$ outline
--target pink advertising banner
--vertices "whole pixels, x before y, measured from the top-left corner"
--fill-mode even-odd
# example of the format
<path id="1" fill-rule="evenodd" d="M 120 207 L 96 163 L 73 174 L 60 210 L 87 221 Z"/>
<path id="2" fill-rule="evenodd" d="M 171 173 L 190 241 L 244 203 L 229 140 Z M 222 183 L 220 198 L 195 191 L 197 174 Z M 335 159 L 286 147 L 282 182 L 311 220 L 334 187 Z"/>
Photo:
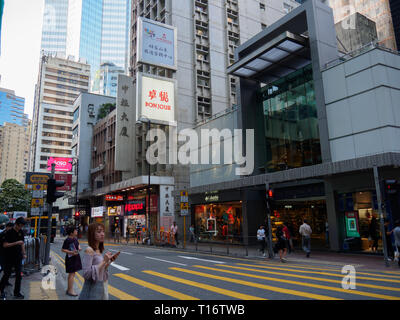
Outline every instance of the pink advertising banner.
<path id="1" fill-rule="evenodd" d="M 52 163 L 56 163 L 55 170 L 56 171 L 68 172 L 72 170 L 72 164 L 69 162 L 73 159 L 69 158 L 56 158 L 50 157 L 47 164 L 48 166 L 47 170 L 50 171 L 51 171 L 51 167 Z"/>

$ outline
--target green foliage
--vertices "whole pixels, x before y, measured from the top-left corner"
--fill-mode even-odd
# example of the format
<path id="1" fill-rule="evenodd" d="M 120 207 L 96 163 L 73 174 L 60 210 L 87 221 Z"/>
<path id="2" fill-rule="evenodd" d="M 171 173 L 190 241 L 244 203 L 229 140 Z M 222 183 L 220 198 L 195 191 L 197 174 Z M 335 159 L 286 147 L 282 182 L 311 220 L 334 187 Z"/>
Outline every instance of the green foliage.
<path id="1" fill-rule="evenodd" d="M 104 104 L 100 107 L 99 112 L 97 118 L 97 120 L 103 119 L 104 118 L 111 112 L 116 108 L 116 103 L 107 103 L 105 104 Z"/>
<path id="2" fill-rule="evenodd" d="M 6 179 L 1 186 L 2 190 L 0 193 L 0 208 L 1 212 L 18 211 L 26 211 L 28 212 L 31 205 L 31 195 L 29 191 L 25 190 L 24 185 L 20 183 L 14 179 Z"/>

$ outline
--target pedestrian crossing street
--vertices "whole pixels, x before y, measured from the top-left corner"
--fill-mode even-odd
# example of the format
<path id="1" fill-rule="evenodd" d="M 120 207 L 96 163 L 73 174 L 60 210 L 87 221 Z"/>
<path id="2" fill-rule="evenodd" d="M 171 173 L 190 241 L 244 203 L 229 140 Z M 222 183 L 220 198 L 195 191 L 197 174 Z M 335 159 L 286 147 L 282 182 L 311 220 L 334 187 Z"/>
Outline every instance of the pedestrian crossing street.
<path id="1" fill-rule="evenodd" d="M 149 269 L 110 273 L 109 284 L 110 299 L 129 300 L 145 300 L 149 299 L 160 300 L 168 299 L 189 300 L 220 300 L 224 299 L 255 300 L 299 300 L 354 300 L 367 299 L 400 300 L 400 272 L 392 271 L 368 271 L 356 272 L 355 281 L 356 289 L 343 289 L 342 282 L 344 275 L 339 267 L 323 267 L 300 265 L 282 264 L 276 261 L 237 261 L 233 260 L 229 263 L 219 264 L 215 263 L 203 264 L 194 264 L 186 267 L 165 265 L 162 271 Z M 81 275 L 77 273 L 76 284 L 80 290 L 84 280 Z M 58 254 L 51 252 L 62 266 L 65 262 Z"/>

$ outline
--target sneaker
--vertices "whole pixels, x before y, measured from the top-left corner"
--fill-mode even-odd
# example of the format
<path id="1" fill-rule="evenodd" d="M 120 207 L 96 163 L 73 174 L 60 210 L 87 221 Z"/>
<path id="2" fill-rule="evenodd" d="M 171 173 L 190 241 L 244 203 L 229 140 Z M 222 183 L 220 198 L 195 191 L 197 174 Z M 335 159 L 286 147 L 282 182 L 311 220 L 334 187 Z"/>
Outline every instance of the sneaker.
<path id="1" fill-rule="evenodd" d="M 14 295 L 14 299 L 24 299 L 24 295 L 20 294 L 22 293 L 17 293 L 19 294 Z"/>
<path id="2" fill-rule="evenodd" d="M 6 300 L 6 293 L 4 292 L 3 291 L 0 295 L 0 300 Z"/>
<path id="3" fill-rule="evenodd" d="M 266 254 L 264 252 L 263 257 L 266 257 Z"/>
<path id="4" fill-rule="evenodd" d="M 287 260 L 283 258 L 280 260 L 282 263 L 286 263 L 287 261 Z"/>

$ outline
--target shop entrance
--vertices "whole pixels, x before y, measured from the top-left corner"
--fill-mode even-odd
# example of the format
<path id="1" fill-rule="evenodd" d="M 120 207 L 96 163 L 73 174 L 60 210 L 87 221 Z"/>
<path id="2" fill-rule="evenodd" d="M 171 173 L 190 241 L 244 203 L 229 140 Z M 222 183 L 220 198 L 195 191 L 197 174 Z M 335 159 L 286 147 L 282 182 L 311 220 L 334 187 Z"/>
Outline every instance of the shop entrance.
<path id="1" fill-rule="evenodd" d="M 329 247 L 327 228 L 327 216 L 326 201 L 323 199 L 311 199 L 293 199 L 276 201 L 275 204 L 274 213 L 271 217 L 272 229 L 273 235 L 275 238 L 276 228 L 284 223 L 288 226 L 293 240 L 293 245 L 295 249 L 301 249 L 302 243 L 302 238 L 299 233 L 299 229 L 304 219 L 307 219 L 309 224 L 312 229 L 311 242 L 311 249 L 325 249 Z M 275 242 L 278 239 L 274 239 Z"/>

